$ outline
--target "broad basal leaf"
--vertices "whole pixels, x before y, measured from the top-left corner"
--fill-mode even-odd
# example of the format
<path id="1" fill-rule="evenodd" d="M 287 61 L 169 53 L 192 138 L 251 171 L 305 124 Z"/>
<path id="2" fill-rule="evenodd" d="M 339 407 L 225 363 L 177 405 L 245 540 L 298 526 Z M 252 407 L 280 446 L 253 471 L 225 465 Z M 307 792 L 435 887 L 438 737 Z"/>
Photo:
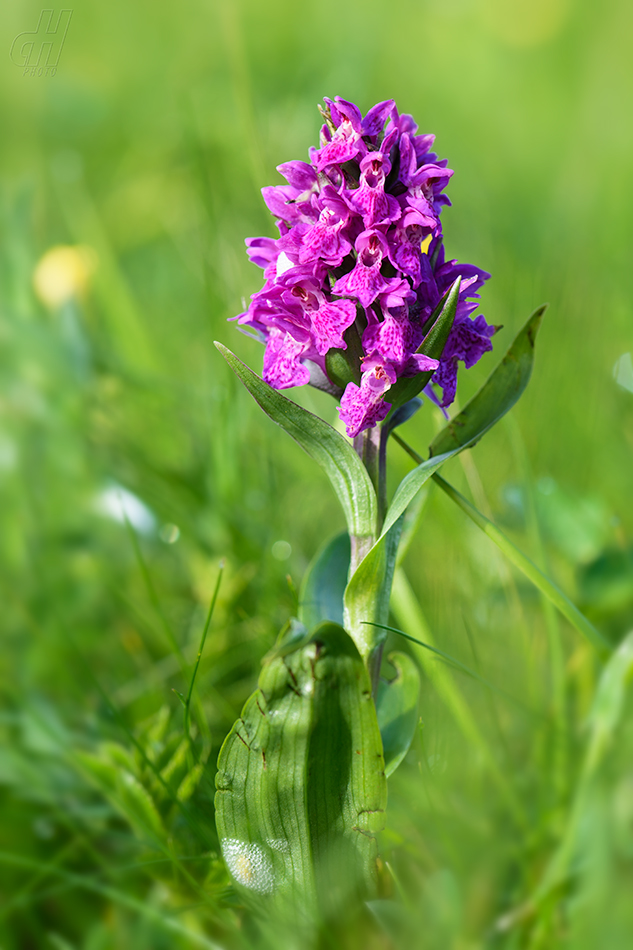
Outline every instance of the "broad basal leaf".
<path id="1" fill-rule="evenodd" d="M 376 832 L 382 828 L 386 803 L 386 784 L 381 742 L 369 681 L 361 657 L 349 636 L 337 624 L 323 623 L 313 633 L 308 643 L 289 653 L 281 645 L 264 666 L 256 693 L 249 699 L 220 752 L 217 777 L 216 818 L 221 845 L 228 868 L 238 888 L 251 901 L 265 900 L 267 909 L 275 907 L 285 918 L 309 925 L 317 913 L 338 913 L 348 901 L 372 893 L 376 852 Z"/>
<path id="2" fill-rule="evenodd" d="M 377 504 L 375 491 L 365 468 L 351 445 L 330 425 L 285 397 L 268 385 L 223 345 L 216 343 L 218 349 L 236 374 L 267 415 L 293 437 L 302 447 L 326 472 L 344 509 L 349 533 L 358 537 L 375 537 Z"/>

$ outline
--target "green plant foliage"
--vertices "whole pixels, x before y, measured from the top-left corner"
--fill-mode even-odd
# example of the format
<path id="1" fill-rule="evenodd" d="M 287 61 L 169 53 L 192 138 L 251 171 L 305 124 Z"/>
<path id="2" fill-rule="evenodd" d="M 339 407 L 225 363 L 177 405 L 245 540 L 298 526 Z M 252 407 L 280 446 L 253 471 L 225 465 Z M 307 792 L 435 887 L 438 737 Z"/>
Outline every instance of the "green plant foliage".
<path id="1" fill-rule="evenodd" d="M 376 499 L 375 492 L 365 468 L 349 442 L 324 421 L 303 409 L 273 389 L 237 358 L 222 344 L 215 344 L 233 370 L 269 417 L 293 437 L 301 446 L 326 472 L 344 510 L 350 534 L 360 538 L 374 536 L 376 521 Z"/>
<path id="2" fill-rule="evenodd" d="M 431 443 L 430 456 L 439 456 L 459 450 L 467 446 L 471 447 L 514 406 L 524 391 L 530 379 L 533 370 L 535 342 L 547 305 L 543 305 L 535 310 L 512 343 L 507 353 L 486 382 L 458 415 L 453 418 Z"/>
<path id="3" fill-rule="evenodd" d="M 390 589 L 404 513 L 429 478 L 447 461 L 467 447 L 475 444 L 516 402 L 528 383 L 532 370 L 535 340 L 545 307 L 540 307 L 530 318 L 513 342 L 504 358 L 481 389 L 465 408 L 431 444 L 431 458 L 420 464 L 404 478 L 398 487 L 388 509 L 381 535 L 364 558 L 349 581 L 345 594 L 345 624 L 364 656 L 368 657 L 384 639 L 384 634 L 374 634 L 373 628 L 362 625 L 368 621 L 379 625 L 386 624 Z M 377 597 L 376 591 L 386 592 Z"/>
<path id="4" fill-rule="evenodd" d="M 264 666 L 257 691 L 251 696 L 221 749 L 216 780 L 216 819 L 224 857 L 236 884 L 248 899 L 275 903 L 281 913 L 304 923 L 317 920 L 318 914 L 339 912 L 356 894 L 370 894 L 375 887 L 376 835 L 384 825 L 386 786 L 381 741 L 368 678 L 357 649 L 342 627 L 326 622 L 315 629 L 307 644 L 289 653 L 275 651 Z"/>
<path id="5" fill-rule="evenodd" d="M 377 714 L 383 745 L 385 764 L 385 773 L 388 778 L 398 768 L 412 743 L 418 719 L 417 715 L 420 686 L 420 676 L 416 664 L 407 654 L 394 652 L 389 654 L 388 661 L 395 669 L 395 676 L 391 679 L 381 678 L 376 699 Z"/>
<path id="6" fill-rule="evenodd" d="M 389 528 L 372 547 L 356 569 L 345 588 L 344 601 L 344 624 L 357 645 L 364 658 L 368 659 L 384 639 L 384 635 L 376 633 L 376 628 L 367 625 L 367 623 L 384 624 L 388 616 L 392 581 L 404 519 L 404 513 Z"/>
<path id="7" fill-rule="evenodd" d="M 535 341 L 545 309 L 544 305 L 536 310 L 516 337 L 505 356 L 479 391 L 456 417 L 452 419 L 433 441 L 430 447 L 430 458 L 407 475 L 398 487 L 387 513 L 383 530 L 383 536 L 401 516 L 422 486 L 444 463 L 467 447 L 471 447 L 514 406 L 529 382 L 533 366 Z"/>
<path id="8" fill-rule="evenodd" d="M 299 594 L 299 619 L 308 629 L 312 629 L 321 622 L 328 620 L 343 625 L 343 599 L 348 576 L 350 561 L 350 542 L 348 533 L 342 533 L 326 543 L 317 554 L 305 573 Z"/>

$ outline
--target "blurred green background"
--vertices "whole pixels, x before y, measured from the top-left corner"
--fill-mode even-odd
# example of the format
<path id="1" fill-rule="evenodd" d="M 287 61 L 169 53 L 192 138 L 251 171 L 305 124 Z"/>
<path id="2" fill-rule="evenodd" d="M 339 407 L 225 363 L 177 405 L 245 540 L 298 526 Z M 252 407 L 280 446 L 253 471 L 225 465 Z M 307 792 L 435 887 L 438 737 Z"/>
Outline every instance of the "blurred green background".
<path id="1" fill-rule="evenodd" d="M 629 288 L 633 228 L 632 7 L 626 0 L 397 0 L 389 4 L 242 0 L 165 3 L 76 0 L 55 76 L 24 74 L 13 39 L 38 25 L 38 4 L 13 0 L 0 8 L 0 494 L 1 626 L 0 683 L 0 945 L 3 950 L 98 950 L 258 946 L 268 939 L 239 907 L 217 854 L 212 805 L 214 765 L 220 743 L 255 684 L 261 658 L 294 608 L 301 575 L 320 544 L 342 528 L 342 516 L 323 473 L 248 400 L 212 345 L 220 339 L 259 372 L 263 351 L 227 321 L 262 281 L 244 253 L 244 237 L 275 232 L 258 190 L 280 180 L 275 165 L 306 154 L 318 135 L 317 101 L 338 94 L 366 108 L 388 96 L 437 137 L 436 148 L 455 171 L 444 221 L 448 254 L 492 272 L 481 306 L 489 322 L 503 325 L 494 352 L 460 379 L 461 404 L 483 381 L 533 307 L 549 300 L 532 382 L 516 411 L 474 450 L 449 466 L 445 474 L 540 562 L 615 643 L 633 626 L 633 324 Z M 633 739 L 630 700 L 619 693 L 595 773 L 586 782 L 587 719 L 601 671 L 597 658 L 445 498 L 431 491 L 394 597 L 394 620 L 415 635 L 424 634 L 517 699 L 515 704 L 426 656 L 417 742 L 390 786 L 389 824 L 382 841 L 384 894 L 405 909 L 401 920 L 367 920 L 361 933 L 340 935 L 340 945 L 468 950 L 486 947 L 629 948 L 633 942 Z M 180 703 L 222 556 L 227 565 L 199 676 L 198 748 L 209 768 L 187 783 Z M 565 834 L 574 839 L 570 875 L 536 909 L 527 903 Z M 402 433 L 421 452 L 441 421 L 428 405 Z M 165 794 L 165 785 L 195 809 L 200 829 L 194 834 Z M 334 403 L 308 390 L 295 398 L 334 423 Z M 391 446 L 393 483 L 409 469 L 407 457 Z"/>

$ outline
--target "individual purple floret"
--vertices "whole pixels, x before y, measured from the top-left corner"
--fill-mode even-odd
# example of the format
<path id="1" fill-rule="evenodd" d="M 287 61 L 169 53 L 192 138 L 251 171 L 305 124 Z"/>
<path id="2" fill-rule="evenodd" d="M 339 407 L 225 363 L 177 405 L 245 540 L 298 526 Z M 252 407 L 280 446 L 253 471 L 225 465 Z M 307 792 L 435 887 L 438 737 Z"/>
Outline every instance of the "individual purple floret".
<path id="1" fill-rule="evenodd" d="M 393 100 L 378 103 L 363 117 L 357 106 L 338 97 L 326 101 L 319 149 L 310 149 L 310 162 L 290 161 L 277 167 L 288 183 L 262 189 L 265 202 L 275 217 L 280 237 L 247 239 L 249 259 L 264 270 L 265 286 L 252 296 L 248 309 L 237 318 L 241 325 L 251 327 L 266 344 L 262 377 L 277 390 L 323 380 L 329 391 L 340 394 L 340 415 L 350 438 L 380 423 L 390 411 L 389 391 L 398 379 L 432 371 L 432 384 L 442 391 L 431 397 L 444 408 L 455 398 L 458 364 L 472 367 L 491 346 L 495 327 L 488 325 L 482 315 L 474 317 L 480 289 L 489 275 L 475 266 L 445 260 L 440 214 L 449 201 L 444 192 L 453 172 L 431 151 L 435 136 L 418 134 L 412 116 L 399 114 Z M 439 362 L 419 352 L 429 317 L 458 277 L 462 277 L 454 324 Z M 349 358 L 349 381 L 337 377 L 330 361 L 335 350 Z M 357 347 L 349 346 L 353 332 Z"/>

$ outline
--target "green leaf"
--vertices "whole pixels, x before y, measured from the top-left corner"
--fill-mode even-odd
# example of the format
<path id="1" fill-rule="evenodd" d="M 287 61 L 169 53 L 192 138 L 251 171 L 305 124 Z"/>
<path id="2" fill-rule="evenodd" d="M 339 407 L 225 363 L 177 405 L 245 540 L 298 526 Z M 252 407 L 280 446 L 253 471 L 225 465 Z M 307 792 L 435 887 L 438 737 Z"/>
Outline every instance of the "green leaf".
<path id="1" fill-rule="evenodd" d="M 441 357 L 453 324 L 459 299 L 459 294 L 461 283 L 461 276 L 453 284 L 448 292 L 440 301 L 428 321 L 431 327 L 418 350 L 418 352 L 436 359 Z M 423 390 L 433 377 L 433 371 L 419 373 L 413 377 L 407 378 L 401 377 L 388 392 L 388 400 L 391 404 L 391 409 L 383 425 L 388 425 L 391 418 L 397 410 Z"/>
<path id="2" fill-rule="evenodd" d="M 220 343 L 215 343 L 218 349 L 236 374 L 267 415 L 293 437 L 310 456 L 325 470 L 344 509 L 349 534 L 359 537 L 375 537 L 377 509 L 377 501 L 375 491 L 365 468 L 349 442 L 328 424 L 274 390 Z"/>
<path id="3" fill-rule="evenodd" d="M 535 339 L 545 308 L 541 306 L 529 319 L 512 344 L 504 358 L 478 393 L 434 441 L 431 447 L 432 457 L 420 464 L 404 478 L 398 487 L 387 513 L 380 537 L 369 551 L 350 579 L 345 595 L 345 625 L 366 658 L 384 641 L 385 632 L 369 632 L 370 628 L 362 625 L 367 621 L 382 624 L 386 623 L 388 610 L 389 594 L 403 515 L 425 483 L 445 462 L 476 441 L 514 405 L 527 384 L 531 373 Z M 399 441 L 398 435 L 394 433 L 393 438 Z"/>
<path id="4" fill-rule="evenodd" d="M 283 656 L 273 655 L 261 672 L 258 690 L 249 699 L 220 752 L 216 782 L 216 821 L 223 854 L 237 888 L 252 903 L 261 903 L 309 926 L 318 909 L 327 915 L 343 908 L 352 897 L 371 895 L 374 884 L 377 832 L 383 827 L 386 793 L 382 745 L 367 672 L 352 640 L 338 624 L 324 623 L 313 631 L 310 642 Z"/>
<path id="5" fill-rule="evenodd" d="M 436 436 L 430 447 L 430 455 L 435 456 L 473 445 L 514 406 L 526 387 L 532 372 L 536 336 L 540 327 L 547 305 L 541 305 L 530 317 L 511 345 L 506 355 L 483 386 L 458 415 Z"/>
<path id="6" fill-rule="evenodd" d="M 367 625 L 367 621 L 379 624 L 385 624 L 388 618 L 391 587 L 400 537 L 404 519 L 403 514 L 381 537 L 361 562 L 348 583 L 344 596 L 344 627 L 353 638 L 361 654 L 367 662 L 378 645 L 384 641 L 386 634 L 379 629 Z"/>
<path id="7" fill-rule="evenodd" d="M 397 652 L 389 655 L 388 660 L 396 668 L 396 677 L 391 680 L 380 679 L 376 702 L 378 722 L 383 743 L 386 777 L 390 776 L 403 760 L 411 744 L 417 724 L 417 711 L 420 688 L 420 678 L 417 666 L 409 655 Z"/>
<path id="8" fill-rule="evenodd" d="M 330 621 L 343 625 L 343 599 L 348 577 L 351 556 L 349 535 L 345 532 L 335 537 L 323 546 L 309 566 L 302 583 L 299 595 L 299 620 L 310 630 L 323 621 Z"/>
<path id="9" fill-rule="evenodd" d="M 386 438 L 394 429 L 407 422 L 421 408 L 423 403 L 421 399 L 417 397 L 413 397 L 397 409 L 393 414 L 390 412 L 389 417 L 383 424 L 383 429 Z"/>
<path id="10" fill-rule="evenodd" d="M 347 345 L 345 349 L 334 348 L 329 350 L 325 360 L 326 372 L 330 381 L 344 389 L 349 382 L 359 385 L 361 378 L 361 363 L 364 355 L 361 341 L 356 325 L 353 324 L 344 331 L 343 337 Z"/>
<path id="11" fill-rule="evenodd" d="M 75 759 L 87 778 L 95 785 L 109 802 L 129 824 L 140 839 L 159 848 L 166 843 L 167 835 L 158 811 L 150 795 L 132 772 L 122 767 L 121 761 L 112 761 L 113 744 L 103 743 L 99 755 L 86 752 L 76 752 Z"/>
<path id="12" fill-rule="evenodd" d="M 430 446 L 430 458 L 420 464 L 403 479 L 396 492 L 386 517 L 383 532 L 384 535 L 402 514 L 424 484 L 446 461 L 477 442 L 482 436 L 512 408 L 526 387 L 532 371 L 535 340 L 546 306 L 542 306 L 534 312 L 513 342 L 506 355 L 483 386 L 460 413 L 439 433 Z"/>

